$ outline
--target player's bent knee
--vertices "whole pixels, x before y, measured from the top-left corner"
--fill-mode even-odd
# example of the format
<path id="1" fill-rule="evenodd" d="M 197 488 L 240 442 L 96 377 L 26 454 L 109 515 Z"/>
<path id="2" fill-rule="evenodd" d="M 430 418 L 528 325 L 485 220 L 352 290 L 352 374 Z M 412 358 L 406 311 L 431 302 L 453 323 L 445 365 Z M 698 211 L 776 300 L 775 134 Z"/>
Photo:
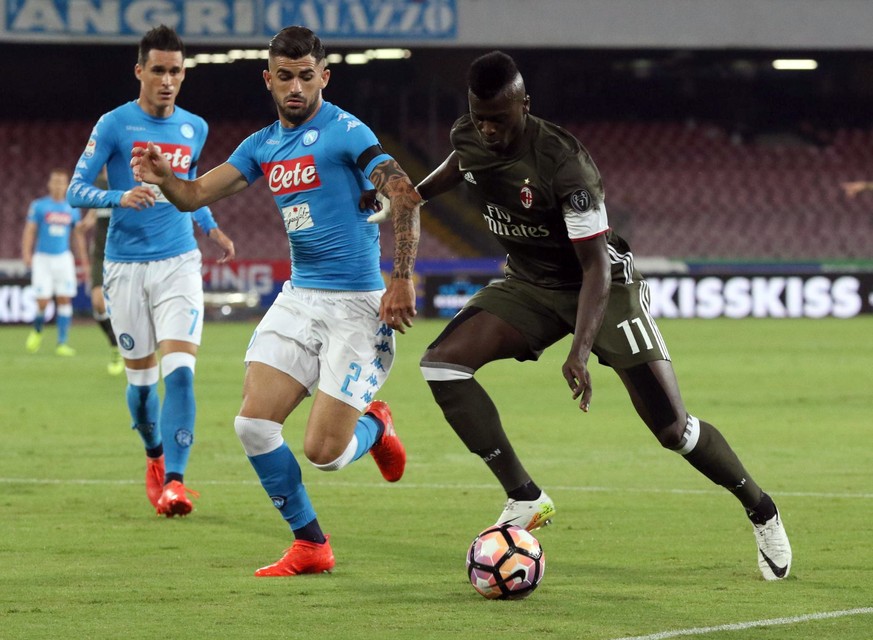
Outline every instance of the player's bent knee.
<path id="1" fill-rule="evenodd" d="M 343 452 L 337 456 L 328 451 L 322 450 L 318 452 L 305 452 L 308 460 L 316 468 L 322 471 L 336 471 L 341 469 L 354 460 L 354 456 L 357 450 L 358 442 L 357 436 L 353 435 Z"/>
<path id="2" fill-rule="evenodd" d="M 700 435 L 700 423 L 697 418 L 687 413 L 685 424 L 678 423 L 665 430 L 669 432 L 669 438 L 666 433 L 663 439 L 659 436 L 659 439 L 664 447 L 672 450 L 684 456 L 691 452 L 697 445 Z"/>
<path id="3" fill-rule="evenodd" d="M 423 359 L 420 363 L 420 369 L 425 380 L 429 382 L 444 382 L 457 381 L 471 379 L 475 372 L 473 369 L 459 365 L 447 363 L 427 361 Z"/>
<path id="4" fill-rule="evenodd" d="M 236 416 L 234 423 L 234 428 L 247 456 L 251 457 L 271 452 L 279 448 L 283 443 L 281 424 L 268 420 L 240 416 Z"/>

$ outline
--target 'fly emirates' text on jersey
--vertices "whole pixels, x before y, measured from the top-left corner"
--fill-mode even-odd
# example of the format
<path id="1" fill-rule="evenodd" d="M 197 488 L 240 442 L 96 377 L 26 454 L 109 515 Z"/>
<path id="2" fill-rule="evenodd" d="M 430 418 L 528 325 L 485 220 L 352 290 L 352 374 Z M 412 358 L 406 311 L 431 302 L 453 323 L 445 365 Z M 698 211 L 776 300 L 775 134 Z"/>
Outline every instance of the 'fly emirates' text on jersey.
<path id="1" fill-rule="evenodd" d="M 134 100 L 103 115 L 94 127 L 85 149 L 78 162 L 68 192 L 68 200 L 73 206 L 95 208 L 116 207 L 111 216 L 105 251 L 106 260 L 117 262 L 144 262 L 174 257 L 197 248 L 192 225 L 192 214 L 179 212 L 163 195 L 157 186 L 150 185 L 156 196 L 155 205 L 140 210 L 119 207 L 123 193 L 139 185 L 134 179 L 130 165 L 131 151 L 134 146 L 144 147 L 150 141 L 157 145 L 168 159 L 175 174 L 180 178 L 189 179 L 196 177 L 196 165 L 207 136 L 208 128 L 205 120 L 177 106 L 168 118 L 158 118 L 145 113 Z M 193 217 L 206 234 L 217 226 L 208 208 L 204 207 L 193 213 Z M 109 190 L 103 191 L 93 186 L 103 165 L 107 167 Z"/>
<path id="2" fill-rule="evenodd" d="M 228 160 L 251 183 L 263 175 L 282 216 L 289 240 L 292 266 L 292 285 L 300 288 L 355 291 L 371 291 L 385 288 L 379 262 L 380 254 L 378 225 L 365 221 L 371 211 L 361 211 L 358 204 L 362 190 L 374 188 L 368 179 L 374 167 L 391 158 L 383 152 L 374 133 L 358 119 L 325 100 L 311 121 L 293 128 L 284 128 L 279 121 L 253 134 L 241 143 Z"/>

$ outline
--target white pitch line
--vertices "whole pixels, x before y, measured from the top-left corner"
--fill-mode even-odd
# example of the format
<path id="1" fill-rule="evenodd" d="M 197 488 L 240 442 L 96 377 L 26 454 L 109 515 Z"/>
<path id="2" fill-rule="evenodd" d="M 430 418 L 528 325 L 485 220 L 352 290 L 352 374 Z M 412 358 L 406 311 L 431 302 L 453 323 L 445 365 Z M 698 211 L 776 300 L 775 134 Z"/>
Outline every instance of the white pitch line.
<path id="1" fill-rule="evenodd" d="M 648 635 L 617 638 L 613 640 L 664 640 L 670 638 L 685 636 L 698 636 L 716 632 L 742 630 L 759 627 L 793 624 L 812 621 L 852 616 L 873 614 L 873 606 L 848 610 L 816 613 L 790 617 L 777 618 L 707 627 L 666 631 Z"/>
<path id="2" fill-rule="evenodd" d="M 310 480 L 310 484 L 314 486 L 353 488 L 449 490 L 495 490 L 497 484 L 465 484 L 404 482 L 390 485 L 383 482 L 356 482 L 321 480 L 314 481 Z M 634 493 L 690 495 L 720 495 L 724 491 L 719 489 L 623 488 L 618 487 L 549 485 L 549 491 L 558 491 L 592 493 Z M 16 483 L 42 485 L 58 485 L 62 484 L 81 485 L 108 485 L 113 486 L 142 484 L 142 479 L 82 479 L 60 478 L 22 478 L 0 477 L 0 484 Z M 807 497 L 831 499 L 837 498 L 856 499 L 873 499 L 873 493 L 850 493 L 773 491 L 773 495 L 779 497 Z M 255 478 L 251 480 L 197 480 L 192 484 L 212 486 L 243 486 L 260 484 Z"/>

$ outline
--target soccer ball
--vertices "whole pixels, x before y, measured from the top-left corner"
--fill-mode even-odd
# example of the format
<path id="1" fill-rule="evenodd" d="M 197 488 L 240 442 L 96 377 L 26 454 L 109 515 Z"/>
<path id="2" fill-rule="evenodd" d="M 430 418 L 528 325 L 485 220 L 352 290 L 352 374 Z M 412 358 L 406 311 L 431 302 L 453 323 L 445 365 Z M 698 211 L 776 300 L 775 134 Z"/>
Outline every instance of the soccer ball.
<path id="1" fill-rule="evenodd" d="M 466 566 L 469 579 L 475 590 L 487 599 L 520 599 L 528 597 L 541 581 L 545 568 L 545 558 L 541 545 L 533 535 L 521 527 L 509 524 L 499 524 L 486 528 L 474 539 L 467 553 Z"/>

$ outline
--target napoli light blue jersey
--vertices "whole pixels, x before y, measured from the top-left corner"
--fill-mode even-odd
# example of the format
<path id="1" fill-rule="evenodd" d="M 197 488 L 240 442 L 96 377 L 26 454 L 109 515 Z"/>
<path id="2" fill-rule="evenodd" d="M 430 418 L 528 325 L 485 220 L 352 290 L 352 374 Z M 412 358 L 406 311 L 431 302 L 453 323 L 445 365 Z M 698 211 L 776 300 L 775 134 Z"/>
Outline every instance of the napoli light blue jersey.
<path id="1" fill-rule="evenodd" d="M 68 200 L 73 206 L 95 208 L 113 207 L 105 250 L 105 260 L 117 262 L 143 262 L 170 258 L 197 248 L 191 214 L 180 212 L 163 195 L 157 186 L 151 185 L 156 197 L 154 206 L 138 210 L 119 206 L 123 193 L 140 184 L 134 180 L 130 163 L 132 147 L 144 147 L 150 141 L 159 146 L 179 178 L 191 179 L 196 178 L 196 165 L 209 130 L 205 120 L 177 106 L 168 118 L 157 118 L 145 113 L 134 100 L 103 115 L 98 121 L 78 162 L 67 193 Z M 217 226 L 208 207 L 203 207 L 192 215 L 206 234 Z M 92 185 L 105 164 L 110 188 L 105 191 Z"/>
<path id="2" fill-rule="evenodd" d="M 27 215 L 27 221 L 37 224 L 35 252 L 56 255 L 66 253 L 70 248 L 70 237 L 72 229 L 81 219 L 80 211 L 72 207 L 65 201 L 55 201 L 49 195 L 33 201 L 30 205 Z"/>
<path id="3" fill-rule="evenodd" d="M 381 290 L 385 287 L 380 268 L 379 227 L 365 220 L 371 212 L 358 209 L 361 190 L 374 188 L 368 178 L 375 166 L 392 157 L 383 152 L 374 133 L 355 117 L 324 100 L 315 116 L 309 122 L 293 128 L 284 128 L 279 121 L 253 134 L 243 141 L 227 161 L 240 171 L 250 184 L 264 175 L 284 222 L 290 245 L 293 286 L 314 289 L 361 291 Z"/>

